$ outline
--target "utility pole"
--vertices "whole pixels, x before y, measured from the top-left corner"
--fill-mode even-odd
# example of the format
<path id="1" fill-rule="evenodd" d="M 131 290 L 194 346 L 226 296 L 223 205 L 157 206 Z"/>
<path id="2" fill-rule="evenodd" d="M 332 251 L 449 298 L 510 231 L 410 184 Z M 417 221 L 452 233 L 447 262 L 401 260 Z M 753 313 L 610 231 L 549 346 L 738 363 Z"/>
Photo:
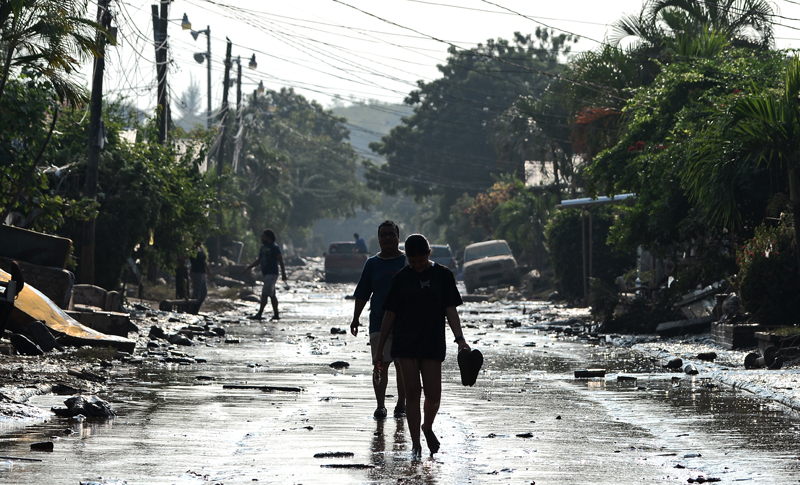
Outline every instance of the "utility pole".
<path id="1" fill-rule="evenodd" d="M 160 145 L 166 142 L 170 116 L 170 111 L 168 101 L 167 76 L 167 52 L 168 48 L 167 43 L 167 20 L 168 16 L 169 0 L 161 0 L 160 5 L 160 15 L 158 9 L 158 5 L 151 5 L 153 24 L 156 55 L 156 67 L 158 87 L 158 111 L 157 115 L 158 135 L 158 141 Z"/>
<path id="2" fill-rule="evenodd" d="M 102 121 L 103 85 L 106 37 L 99 31 L 95 36 L 99 47 L 99 53 L 95 58 L 90 106 L 89 147 L 87 161 L 87 169 L 84 193 L 85 198 L 97 199 L 97 182 L 99 170 L 99 157 L 100 151 L 104 144 L 105 132 Z M 85 284 L 94 284 L 94 272 L 95 229 L 96 217 L 91 217 L 83 226 L 81 261 L 81 282 Z M 97 22 L 105 29 L 109 29 L 111 22 L 111 15 L 108 9 L 110 0 L 98 0 Z"/>
<path id="3" fill-rule="evenodd" d="M 234 131 L 234 148 L 231 163 L 232 169 L 234 172 L 238 171 L 238 160 L 242 146 L 243 140 L 242 112 L 243 108 L 242 103 L 242 92 L 241 88 L 242 80 L 242 68 L 240 56 L 237 56 L 237 79 L 236 112 L 235 121 L 236 119 L 236 127 Z"/>
<path id="4" fill-rule="evenodd" d="M 229 135 L 230 118 L 228 105 L 229 83 L 232 43 L 230 39 L 226 38 L 227 42 L 225 64 L 222 105 L 220 112 L 221 119 L 220 140 L 217 152 L 217 171 L 218 181 L 217 185 L 218 207 L 218 227 L 221 231 L 223 219 L 220 205 L 221 199 L 221 180 L 225 159 L 227 155 L 227 139 Z M 221 260 L 221 237 L 219 233 L 216 236 L 216 242 L 212 261 L 219 263 Z"/>

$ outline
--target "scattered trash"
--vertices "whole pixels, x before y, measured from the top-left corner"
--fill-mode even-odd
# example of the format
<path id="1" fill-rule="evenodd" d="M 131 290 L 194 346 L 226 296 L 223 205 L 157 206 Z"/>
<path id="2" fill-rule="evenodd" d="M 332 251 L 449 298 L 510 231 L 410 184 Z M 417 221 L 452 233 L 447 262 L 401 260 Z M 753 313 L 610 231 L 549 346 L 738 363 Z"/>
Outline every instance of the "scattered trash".
<path id="1" fill-rule="evenodd" d="M 108 402 L 95 396 L 89 396 L 77 396 L 66 399 L 65 402 L 66 407 L 56 406 L 52 407 L 51 411 L 58 416 L 65 417 L 73 417 L 77 418 L 79 416 L 99 418 L 112 418 L 117 416 Z"/>
<path id="2" fill-rule="evenodd" d="M 52 452 L 54 448 L 54 444 L 51 440 L 46 442 L 37 442 L 30 445 L 31 450 Z"/>
<path id="3" fill-rule="evenodd" d="M 236 384 L 225 384 L 222 389 L 256 389 L 264 391 L 272 391 L 295 392 L 301 392 L 302 388 L 298 387 L 278 386 L 258 385 Z"/>
<path id="4" fill-rule="evenodd" d="M 682 368 L 683 364 L 683 362 L 681 358 L 676 357 L 668 361 L 666 365 L 664 367 L 671 369 L 678 369 Z"/>
<path id="5" fill-rule="evenodd" d="M 605 369 L 585 369 L 579 370 L 574 371 L 574 378 L 592 378 L 605 377 L 605 373 L 606 373 Z"/>
<path id="6" fill-rule="evenodd" d="M 329 452 L 323 452 L 314 454 L 314 458 L 339 458 L 350 457 L 354 456 L 354 452 L 337 452 L 331 451 Z"/>
<path id="7" fill-rule="evenodd" d="M 716 352 L 703 352 L 697 354 L 697 358 L 698 360 L 707 361 L 714 361 L 717 357 L 717 356 Z"/>
<path id="8" fill-rule="evenodd" d="M 766 367 L 771 370 L 781 369 L 783 363 L 783 359 L 778 348 L 770 346 L 764 350 L 763 357 L 756 353 L 750 353 L 745 357 L 744 364 L 745 369 L 757 369 Z"/>

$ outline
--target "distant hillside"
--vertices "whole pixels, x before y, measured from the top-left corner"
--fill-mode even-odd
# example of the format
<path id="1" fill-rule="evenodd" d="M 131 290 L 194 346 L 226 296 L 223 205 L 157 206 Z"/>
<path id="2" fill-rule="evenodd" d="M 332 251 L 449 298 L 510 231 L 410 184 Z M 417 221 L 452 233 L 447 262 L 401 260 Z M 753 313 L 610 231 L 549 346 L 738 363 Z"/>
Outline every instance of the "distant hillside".
<path id="1" fill-rule="evenodd" d="M 348 121 L 347 126 L 350 130 L 350 140 L 360 156 L 374 160 L 378 164 L 384 163 L 382 159 L 373 153 L 368 146 L 370 142 L 379 141 L 382 136 L 388 134 L 391 129 L 400 123 L 401 117 L 412 115 L 412 110 L 409 106 L 398 104 L 371 103 L 346 106 L 338 106 L 331 109 L 338 116 L 345 117 Z"/>

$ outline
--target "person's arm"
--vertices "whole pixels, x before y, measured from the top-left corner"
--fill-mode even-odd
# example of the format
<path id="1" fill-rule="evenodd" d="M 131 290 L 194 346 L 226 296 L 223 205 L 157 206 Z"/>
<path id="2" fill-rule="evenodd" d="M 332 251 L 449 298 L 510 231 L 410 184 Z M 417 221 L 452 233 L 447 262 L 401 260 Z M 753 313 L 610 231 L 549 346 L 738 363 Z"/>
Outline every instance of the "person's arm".
<path id="1" fill-rule="evenodd" d="M 367 301 L 356 297 L 354 298 L 355 302 L 354 309 L 354 314 L 353 319 L 350 325 L 351 334 L 356 337 L 358 333 L 359 319 L 361 314 L 366 305 Z"/>
<path id="2" fill-rule="evenodd" d="M 285 282 L 288 279 L 286 274 L 284 261 L 281 253 L 276 254 L 276 258 L 280 266 L 282 276 L 282 280 Z"/>
<path id="3" fill-rule="evenodd" d="M 242 274 L 246 274 L 251 269 L 257 265 L 261 264 L 261 256 L 259 253 L 259 256 L 248 266 L 244 269 Z"/>
<path id="4" fill-rule="evenodd" d="M 459 352 L 464 349 L 471 350 L 463 334 L 463 330 L 461 326 L 460 319 L 458 312 L 455 306 L 446 307 L 446 318 L 457 343 Z"/>
<path id="5" fill-rule="evenodd" d="M 373 364 L 379 368 L 382 366 L 383 354 L 385 345 L 392 330 L 396 315 L 394 311 L 386 310 L 381 325 L 381 331 Z"/>

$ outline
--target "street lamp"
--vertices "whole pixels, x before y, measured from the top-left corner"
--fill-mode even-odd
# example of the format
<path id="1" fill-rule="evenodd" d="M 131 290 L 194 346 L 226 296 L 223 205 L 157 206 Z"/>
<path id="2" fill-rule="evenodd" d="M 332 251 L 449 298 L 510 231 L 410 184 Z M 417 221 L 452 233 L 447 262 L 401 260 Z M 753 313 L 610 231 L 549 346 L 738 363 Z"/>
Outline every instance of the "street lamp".
<path id="1" fill-rule="evenodd" d="M 265 87 L 262 79 L 259 84 L 257 90 L 258 94 L 263 94 L 265 91 Z"/>
<path id="2" fill-rule="evenodd" d="M 211 128 L 212 118 L 212 102 L 211 79 L 211 55 L 210 26 L 207 26 L 207 29 L 198 31 L 194 30 L 191 30 L 191 22 L 189 22 L 187 14 L 185 12 L 183 18 L 181 25 L 183 30 L 190 30 L 195 42 L 201 33 L 207 35 L 207 51 L 202 53 L 195 53 L 194 58 L 196 62 L 201 63 L 205 60 L 207 63 L 207 120 L 206 124 L 208 130 Z"/>

